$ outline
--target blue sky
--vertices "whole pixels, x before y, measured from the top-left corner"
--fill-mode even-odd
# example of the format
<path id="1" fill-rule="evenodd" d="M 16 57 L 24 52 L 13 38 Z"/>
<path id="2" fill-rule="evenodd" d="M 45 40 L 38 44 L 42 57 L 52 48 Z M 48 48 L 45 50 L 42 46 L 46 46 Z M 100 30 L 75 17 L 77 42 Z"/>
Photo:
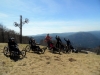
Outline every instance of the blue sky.
<path id="1" fill-rule="evenodd" d="M 46 33 L 56 33 L 71 32 L 88 31 L 100 30 L 100 0 L 0 0 L 0 23 L 2 24 L 9 29 L 16 30 L 14 31 L 19 32 L 19 28 L 14 26 L 13 22 L 14 23 L 15 22 L 19 23 L 20 14 L 21 15 L 22 15 L 24 22 L 25 18 L 27 18 L 29 19 L 29 23 L 23 25 L 23 35 L 34 35 Z"/>

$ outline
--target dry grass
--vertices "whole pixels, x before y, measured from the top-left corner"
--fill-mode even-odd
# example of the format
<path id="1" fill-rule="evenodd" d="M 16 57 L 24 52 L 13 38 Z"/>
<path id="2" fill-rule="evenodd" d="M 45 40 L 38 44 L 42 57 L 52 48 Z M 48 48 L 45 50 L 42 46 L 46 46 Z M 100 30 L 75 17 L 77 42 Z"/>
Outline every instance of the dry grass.
<path id="1" fill-rule="evenodd" d="M 0 75 L 100 75 L 100 55 L 96 55 L 96 54 L 90 52 L 89 54 L 79 53 L 78 54 L 74 53 L 68 54 L 64 54 L 62 53 L 61 55 L 57 54 L 53 54 L 48 51 L 50 50 L 45 50 L 47 51 L 43 54 L 39 55 L 31 52 L 29 54 L 27 51 L 27 54 L 25 58 L 16 62 L 15 62 L 9 58 L 5 57 L 2 52 L 4 50 L 2 50 L 5 45 L 8 45 L 6 44 L 0 43 Z M 20 44 L 19 47 L 21 49 L 26 48 L 24 47 L 28 44 Z"/>

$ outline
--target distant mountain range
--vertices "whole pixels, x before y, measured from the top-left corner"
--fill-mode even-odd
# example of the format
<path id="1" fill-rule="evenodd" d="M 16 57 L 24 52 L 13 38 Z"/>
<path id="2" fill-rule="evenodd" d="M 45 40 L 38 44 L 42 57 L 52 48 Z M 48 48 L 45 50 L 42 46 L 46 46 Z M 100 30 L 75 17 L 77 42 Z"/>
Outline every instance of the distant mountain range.
<path id="1" fill-rule="evenodd" d="M 63 43 L 65 43 L 64 38 L 69 39 L 74 47 L 81 47 L 90 48 L 94 48 L 98 46 L 100 46 L 100 31 L 91 31 L 87 32 L 76 32 L 62 33 L 53 33 L 49 35 L 53 37 L 53 38 L 51 39 L 56 40 L 55 37 L 56 35 L 60 36 L 61 39 Z M 39 44 L 40 42 L 40 41 L 44 39 L 47 34 L 40 34 L 42 35 L 38 35 L 34 36 L 34 35 L 30 37 L 33 37 Z"/>

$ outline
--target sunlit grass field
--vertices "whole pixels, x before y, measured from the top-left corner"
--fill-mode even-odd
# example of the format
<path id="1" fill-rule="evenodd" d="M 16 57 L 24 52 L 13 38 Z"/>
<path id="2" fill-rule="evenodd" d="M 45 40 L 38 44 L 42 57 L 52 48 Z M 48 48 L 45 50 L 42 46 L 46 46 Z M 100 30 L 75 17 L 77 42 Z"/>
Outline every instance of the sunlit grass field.
<path id="1" fill-rule="evenodd" d="M 7 46 L 7 43 L 0 43 L 0 75 L 100 75 L 100 55 L 96 55 L 95 53 L 89 52 L 88 54 L 80 53 L 73 53 L 67 54 L 61 53 L 61 55 L 57 54 L 54 54 L 52 53 L 47 49 L 44 54 L 37 54 L 31 51 L 26 53 L 26 57 L 21 60 L 16 61 L 16 62 L 12 60 L 8 57 L 4 56 L 3 51 L 4 46 Z M 19 44 L 19 49 L 21 50 L 25 48 L 27 44 Z M 42 47 L 44 46 L 39 46 Z"/>

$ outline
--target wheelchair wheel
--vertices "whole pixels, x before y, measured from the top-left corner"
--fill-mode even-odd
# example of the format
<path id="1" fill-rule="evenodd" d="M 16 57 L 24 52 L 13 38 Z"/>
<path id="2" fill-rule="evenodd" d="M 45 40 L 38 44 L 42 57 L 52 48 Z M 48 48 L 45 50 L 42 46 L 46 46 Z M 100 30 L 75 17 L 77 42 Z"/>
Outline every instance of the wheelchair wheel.
<path id="1" fill-rule="evenodd" d="M 48 47 L 42 47 L 44 48 L 39 49 L 39 53 L 44 54 L 44 53 L 47 48 Z"/>
<path id="2" fill-rule="evenodd" d="M 3 50 L 3 52 L 5 56 L 9 56 L 9 51 L 8 47 L 5 46 Z"/>
<path id="3" fill-rule="evenodd" d="M 41 49 L 41 53 L 44 54 L 44 53 L 47 48 L 48 47 L 44 47 Z"/>
<path id="4" fill-rule="evenodd" d="M 40 49 L 39 52 L 40 54 L 44 54 L 45 50 L 44 49 Z"/>
<path id="5" fill-rule="evenodd" d="M 25 47 L 25 51 L 28 52 L 31 50 L 30 45 L 28 45 Z"/>
<path id="6" fill-rule="evenodd" d="M 26 55 L 26 50 L 22 50 L 21 53 L 22 58 L 24 58 Z"/>

